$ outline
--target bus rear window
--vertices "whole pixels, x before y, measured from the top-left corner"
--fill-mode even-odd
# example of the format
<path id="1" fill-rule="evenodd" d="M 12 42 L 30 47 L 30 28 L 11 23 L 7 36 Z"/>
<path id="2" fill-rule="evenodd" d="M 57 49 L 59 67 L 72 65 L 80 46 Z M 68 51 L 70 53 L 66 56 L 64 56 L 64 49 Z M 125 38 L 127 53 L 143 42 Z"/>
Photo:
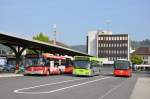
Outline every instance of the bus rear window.
<path id="1" fill-rule="evenodd" d="M 127 61 L 116 61 L 114 64 L 114 69 L 129 69 L 130 65 L 131 64 Z"/>

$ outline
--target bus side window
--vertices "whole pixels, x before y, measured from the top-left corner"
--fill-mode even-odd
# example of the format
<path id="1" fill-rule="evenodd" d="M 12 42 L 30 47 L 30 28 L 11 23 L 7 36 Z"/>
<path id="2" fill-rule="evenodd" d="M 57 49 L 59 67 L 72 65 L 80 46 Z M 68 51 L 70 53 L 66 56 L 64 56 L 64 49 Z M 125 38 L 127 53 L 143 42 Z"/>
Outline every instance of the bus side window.
<path id="1" fill-rule="evenodd" d="M 54 61 L 50 61 L 50 66 L 53 67 L 54 67 Z"/>

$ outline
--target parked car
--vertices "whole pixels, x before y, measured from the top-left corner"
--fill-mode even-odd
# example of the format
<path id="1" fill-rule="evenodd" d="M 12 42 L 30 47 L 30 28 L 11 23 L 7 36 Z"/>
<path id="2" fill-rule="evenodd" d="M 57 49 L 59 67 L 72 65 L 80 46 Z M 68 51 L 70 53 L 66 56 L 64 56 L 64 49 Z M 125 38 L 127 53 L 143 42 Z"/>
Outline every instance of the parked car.
<path id="1" fill-rule="evenodd" d="M 0 71 L 1 73 L 4 69 L 4 66 L 0 65 Z"/>
<path id="2" fill-rule="evenodd" d="M 3 71 L 15 71 L 15 67 L 16 66 L 9 64 L 3 66 Z"/>

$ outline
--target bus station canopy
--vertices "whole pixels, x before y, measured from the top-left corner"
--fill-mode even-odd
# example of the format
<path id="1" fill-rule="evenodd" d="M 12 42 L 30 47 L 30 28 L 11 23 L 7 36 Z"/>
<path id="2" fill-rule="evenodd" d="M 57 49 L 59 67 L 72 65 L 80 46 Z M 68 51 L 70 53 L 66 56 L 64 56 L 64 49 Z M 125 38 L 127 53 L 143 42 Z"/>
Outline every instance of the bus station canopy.
<path id="1" fill-rule="evenodd" d="M 17 46 L 29 49 L 38 50 L 39 50 L 51 53 L 57 53 L 61 55 L 67 55 L 74 56 L 78 55 L 85 56 L 92 56 L 85 53 L 79 51 L 73 50 L 73 49 L 60 46 L 53 44 L 43 42 L 35 40 L 33 40 L 30 38 L 24 37 L 23 35 L 21 36 L 16 35 L 13 33 L 0 33 L 0 43 L 5 45 L 16 46 Z"/>

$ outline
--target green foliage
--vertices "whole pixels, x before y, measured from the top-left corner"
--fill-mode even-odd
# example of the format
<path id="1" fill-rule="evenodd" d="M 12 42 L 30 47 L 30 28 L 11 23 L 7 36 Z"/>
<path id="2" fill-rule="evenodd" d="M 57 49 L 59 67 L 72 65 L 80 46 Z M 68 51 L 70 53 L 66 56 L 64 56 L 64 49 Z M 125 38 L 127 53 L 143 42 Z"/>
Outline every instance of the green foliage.
<path id="1" fill-rule="evenodd" d="M 41 31 L 38 35 L 34 36 L 33 37 L 34 40 L 40 40 L 38 41 L 48 42 L 49 40 L 48 36 L 44 35 Z"/>
<path id="2" fill-rule="evenodd" d="M 143 62 L 143 60 L 141 56 L 135 54 L 131 56 L 131 62 L 134 64 L 142 64 Z"/>
<path id="3" fill-rule="evenodd" d="M 45 35 L 41 32 L 35 36 L 33 36 L 33 39 L 36 40 L 44 42 L 48 42 L 49 40 L 48 36 Z M 38 54 L 42 52 L 43 53 L 45 51 L 36 51 L 38 50 L 34 51 L 29 49 L 27 51 L 28 54 Z"/>

